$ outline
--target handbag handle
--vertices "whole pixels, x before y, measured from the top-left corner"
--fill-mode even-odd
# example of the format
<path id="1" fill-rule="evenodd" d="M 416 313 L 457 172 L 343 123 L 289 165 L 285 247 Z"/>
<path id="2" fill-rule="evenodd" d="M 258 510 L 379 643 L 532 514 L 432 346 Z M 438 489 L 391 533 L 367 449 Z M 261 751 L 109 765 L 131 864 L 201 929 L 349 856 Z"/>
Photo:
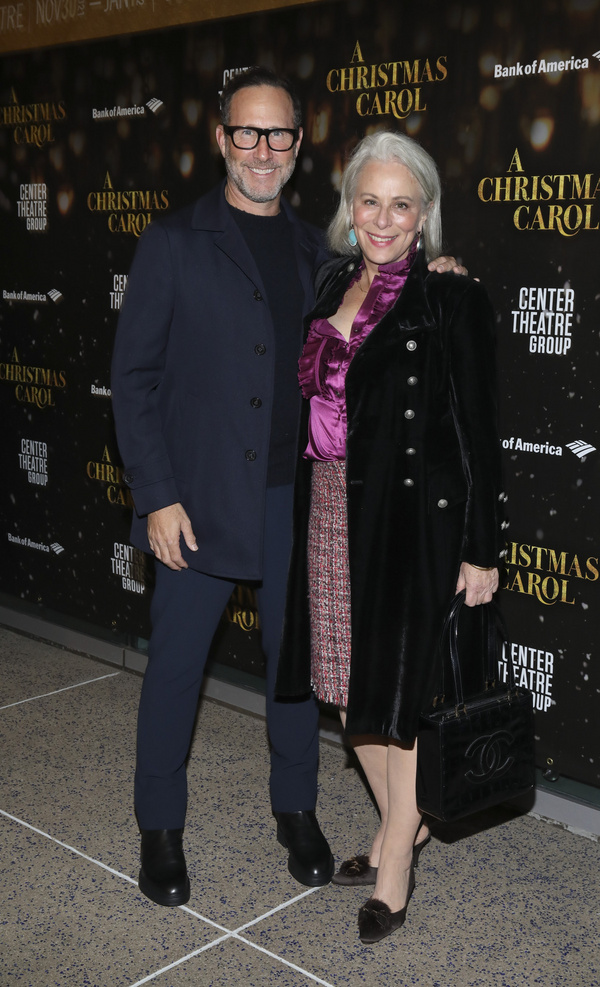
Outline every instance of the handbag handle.
<path id="1" fill-rule="evenodd" d="M 463 590 L 453 598 L 443 626 L 440 638 L 440 653 L 444 642 L 448 637 L 451 668 L 454 681 L 455 706 L 460 707 L 464 705 L 464 697 L 458 649 L 458 634 L 460 613 L 465 602 L 466 592 Z M 494 662 L 502 652 L 498 647 L 498 641 L 504 642 L 508 647 L 508 638 L 503 618 L 496 604 L 492 602 L 480 605 L 482 617 L 486 621 L 487 641 L 487 665 L 486 674 L 488 683 L 497 677 L 497 673 Z M 507 682 L 510 692 L 515 689 L 513 662 L 507 657 Z M 444 672 L 445 664 L 442 654 L 442 692 L 445 692 Z"/>

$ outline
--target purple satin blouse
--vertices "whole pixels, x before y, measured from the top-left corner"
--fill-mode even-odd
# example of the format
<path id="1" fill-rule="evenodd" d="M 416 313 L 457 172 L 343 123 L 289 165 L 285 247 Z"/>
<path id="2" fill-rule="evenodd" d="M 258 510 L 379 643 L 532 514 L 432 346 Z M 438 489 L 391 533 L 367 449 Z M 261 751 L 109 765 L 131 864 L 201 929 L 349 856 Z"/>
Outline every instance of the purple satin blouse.
<path id="1" fill-rule="evenodd" d="M 299 362 L 299 380 L 303 396 L 310 400 L 309 433 L 308 444 L 304 454 L 305 458 L 323 461 L 345 459 L 347 422 L 345 392 L 345 379 L 350 363 L 359 347 L 374 327 L 391 308 L 402 290 L 416 252 L 416 242 L 405 259 L 386 265 L 381 265 L 353 322 L 349 342 L 326 318 L 316 319 L 312 323 Z M 347 288 L 349 288 L 358 280 L 364 268 L 362 263 Z"/>

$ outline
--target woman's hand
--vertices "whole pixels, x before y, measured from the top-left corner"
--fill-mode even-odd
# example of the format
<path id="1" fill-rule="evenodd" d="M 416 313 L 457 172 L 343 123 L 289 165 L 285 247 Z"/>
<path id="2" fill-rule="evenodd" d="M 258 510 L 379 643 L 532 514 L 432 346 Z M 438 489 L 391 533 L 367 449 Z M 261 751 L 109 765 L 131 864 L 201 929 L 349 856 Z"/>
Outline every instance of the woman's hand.
<path id="1" fill-rule="evenodd" d="M 465 562 L 462 562 L 456 587 L 456 593 L 466 590 L 465 604 L 471 607 L 490 602 L 499 585 L 499 572 L 497 568 L 481 570 Z"/>

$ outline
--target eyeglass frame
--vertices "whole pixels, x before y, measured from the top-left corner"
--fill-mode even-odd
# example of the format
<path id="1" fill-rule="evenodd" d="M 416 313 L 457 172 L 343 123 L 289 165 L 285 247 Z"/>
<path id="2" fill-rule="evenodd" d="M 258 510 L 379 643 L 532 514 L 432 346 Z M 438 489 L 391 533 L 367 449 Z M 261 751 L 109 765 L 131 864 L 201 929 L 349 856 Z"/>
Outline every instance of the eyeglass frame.
<path id="1" fill-rule="evenodd" d="M 240 150 L 252 150 L 256 148 L 260 142 L 261 139 L 264 135 L 269 149 L 278 153 L 286 153 L 290 151 L 298 141 L 300 134 L 299 128 L 274 127 L 272 128 L 260 128 L 253 126 L 244 126 L 240 125 L 234 126 L 222 124 L 222 128 L 225 134 L 231 139 L 234 146 Z M 256 143 L 250 147 L 240 147 L 235 142 L 233 134 L 238 130 L 253 130 L 257 135 Z M 271 147 L 270 139 L 270 135 L 275 132 L 282 132 L 292 135 L 293 139 L 289 148 L 283 149 Z"/>

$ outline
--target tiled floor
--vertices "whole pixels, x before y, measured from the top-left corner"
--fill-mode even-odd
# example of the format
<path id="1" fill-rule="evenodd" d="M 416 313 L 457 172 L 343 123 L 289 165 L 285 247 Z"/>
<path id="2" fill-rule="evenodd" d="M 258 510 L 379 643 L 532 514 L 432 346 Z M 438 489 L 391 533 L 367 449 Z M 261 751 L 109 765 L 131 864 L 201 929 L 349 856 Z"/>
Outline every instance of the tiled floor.
<path id="1" fill-rule="evenodd" d="M 216 987 L 390 985 L 397 987 L 595 987 L 600 984 L 600 849 L 598 843 L 527 816 L 512 818 L 498 814 L 456 830 L 441 831 L 422 856 L 405 928 L 375 947 L 363 947 L 357 937 L 356 913 L 366 895 L 362 889 L 302 889 L 287 872 L 285 851 L 277 844 L 267 796 L 267 750 L 263 720 L 209 701 L 203 702 L 190 763 L 190 804 L 185 839 L 193 893 L 188 906 L 171 910 L 152 905 L 136 888 L 138 841 L 131 801 L 135 717 L 141 678 L 0 628 L 0 987 L 129 987 L 149 983 L 161 987 Z M 323 743 L 321 759 L 319 818 L 338 860 L 367 847 L 376 815 L 341 747 Z"/>

